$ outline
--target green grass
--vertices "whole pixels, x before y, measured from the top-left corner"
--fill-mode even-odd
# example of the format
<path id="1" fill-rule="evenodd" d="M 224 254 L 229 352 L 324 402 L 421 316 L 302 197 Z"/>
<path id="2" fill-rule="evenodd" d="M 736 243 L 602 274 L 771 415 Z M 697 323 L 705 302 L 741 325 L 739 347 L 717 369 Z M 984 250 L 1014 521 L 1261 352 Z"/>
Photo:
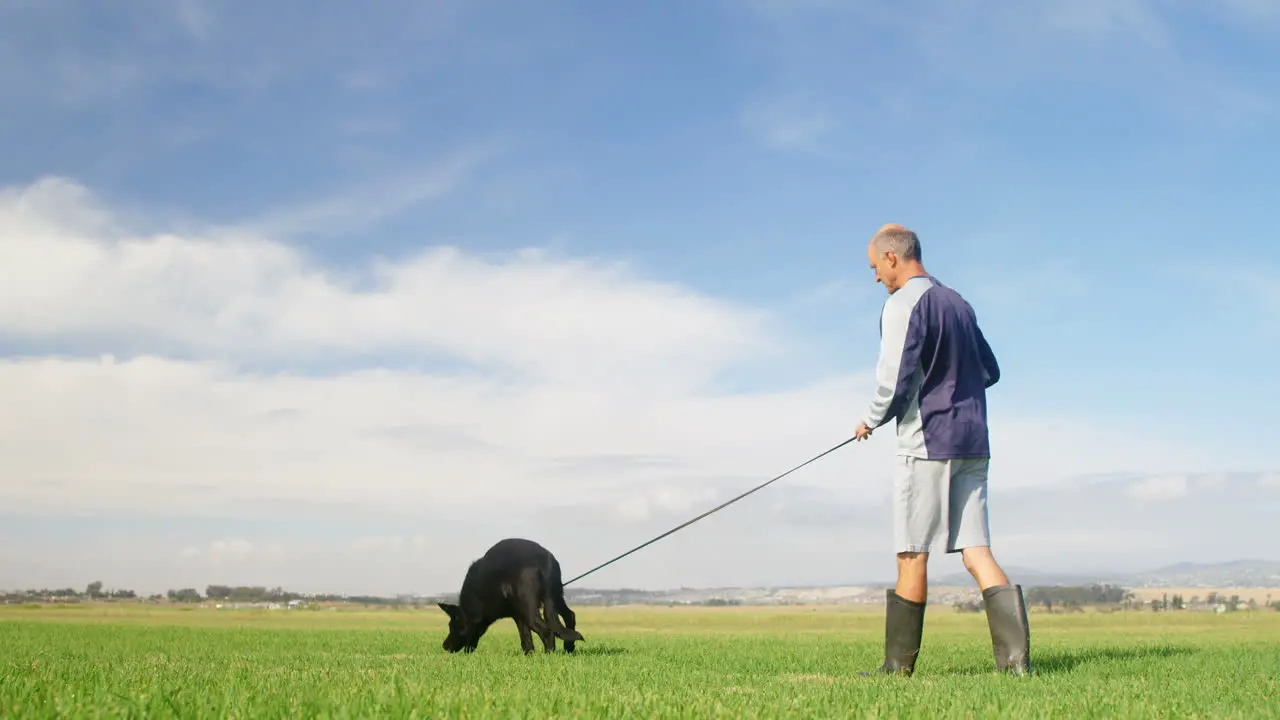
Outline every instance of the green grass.
<path id="1" fill-rule="evenodd" d="M 1179 718 L 1280 717 L 1280 612 L 1032 615 L 1033 660 L 1040 674 L 1024 679 L 995 676 L 984 617 L 930 609 L 916 677 L 863 679 L 856 672 L 878 666 L 882 650 L 882 611 L 861 609 L 579 608 L 579 628 L 587 638 L 576 655 L 521 656 L 511 622 L 496 624 L 473 655 L 447 655 L 441 648 L 446 617 L 440 611 L 292 612 L 149 609 L 144 606 L 87 606 L 68 608 L 0 608 L 0 717 L 207 717 L 392 718 L 643 717 L 1174 717 Z"/>

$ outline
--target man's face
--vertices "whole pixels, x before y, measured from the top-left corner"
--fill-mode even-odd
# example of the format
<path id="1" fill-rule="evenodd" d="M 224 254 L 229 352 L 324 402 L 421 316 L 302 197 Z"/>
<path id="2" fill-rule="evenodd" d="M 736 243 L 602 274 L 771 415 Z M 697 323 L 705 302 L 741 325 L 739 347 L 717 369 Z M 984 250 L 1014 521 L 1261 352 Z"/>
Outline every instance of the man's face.
<path id="1" fill-rule="evenodd" d="M 877 251 L 873 242 L 868 245 L 868 255 L 869 265 L 874 272 L 876 282 L 883 284 L 890 295 L 898 289 L 897 283 L 899 266 L 897 255 L 891 252 L 883 253 Z"/>

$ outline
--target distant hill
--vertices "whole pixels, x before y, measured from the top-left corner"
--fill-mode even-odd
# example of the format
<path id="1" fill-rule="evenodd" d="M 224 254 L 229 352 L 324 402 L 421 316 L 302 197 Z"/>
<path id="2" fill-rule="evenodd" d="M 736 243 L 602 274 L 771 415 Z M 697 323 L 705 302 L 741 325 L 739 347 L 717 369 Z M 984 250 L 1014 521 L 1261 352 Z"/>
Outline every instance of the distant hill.
<path id="1" fill-rule="evenodd" d="M 1114 573 L 1069 573 L 1047 572 L 1023 567 L 1007 566 L 1003 569 L 1014 581 L 1026 587 L 1037 586 L 1071 586 L 1095 584 L 1128 584 L 1125 575 Z M 930 584 L 940 586 L 968 586 L 973 584 L 973 578 L 966 572 L 961 572 L 929 578 Z"/>
<path id="2" fill-rule="evenodd" d="M 1248 559 L 1221 563 L 1179 563 L 1133 576 L 1128 584 L 1137 587 L 1257 587 L 1280 588 L 1280 561 Z"/>
<path id="3" fill-rule="evenodd" d="M 1023 586 L 1058 586 L 1102 583 L 1134 587 L 1280 587 L 1280 561 L 1244 559 L 1219 563 L 1180 563 L 1149 571 L 1134 573 L 1098 573 L 1094 574 L 1041 572 L 1033 569 L 1017 567 L 1006 568 L 1006 572 Z M 931 579 L 931 585 L 968 585 L 973 582 L 967 573 L 956 573 Z"/>
<path id="4" fill-rule="evenodd" d="M 884 588 L 893 586 L 893 581 L 889 580 L 828 587 L 750 587 L 686 588 L 661 590 L 566 588 L 566 597 L 572 605 L 656 604 L 731 605 L 846 604 L 880 604 L 884 602 Z M 1129 588 L 1171 587 L 1240 588 L 1280 588 L 1280 562 L 1247 559 L 1220 563 L 1181 563 L 1149 571 L 1134 573 L 1057 573 L 1012 566 L 1005 568 L 1010 577 L 1026 588 L 1107 584 Z M 944 604 L 967 599 L 975 592 L 972 579 L 966 572 L 930 578 L 932 600 Z M 437 599 L 453 601 L 456 595 L 441 595 Z"/>

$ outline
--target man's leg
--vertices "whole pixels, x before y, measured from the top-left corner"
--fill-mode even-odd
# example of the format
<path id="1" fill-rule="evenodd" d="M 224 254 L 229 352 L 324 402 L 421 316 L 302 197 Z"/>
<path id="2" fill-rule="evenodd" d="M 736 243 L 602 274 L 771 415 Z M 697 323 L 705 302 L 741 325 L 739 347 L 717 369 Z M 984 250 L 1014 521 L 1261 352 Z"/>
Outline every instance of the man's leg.
<path id="1" fill-rule="evenodd" d="M 895 590 L 898 596 L 913 602 L 922 603 L 927 602 L 927 567 L 929 552 L 899 552 L 897 556 L 897 582 Z"/>
<path id="2" fill-rule="evenodd" d="M 991 587 L 1010 584 L 1007 577 L 998 563 L 995 559 L 989 546 L 974 546 L 970 545 L 961 549 L 963 565 L 975 580 L 980 590 L 984 591 Z"/>
<path id="3" fill-rule="evenodd" d="M 894 543 L 897 556 L 898 580 L 895 590 L 886 590 L 885 649 L 884 663 L 876 672 L 862 675 L 889 673 L 912 674 L 921 645 L 924 615 L 927 601 L 927 563 L 930 550 L 945 538 L 943 520 L 948 508 L 948 497 L 945 491 L 948 466 L 947 461 L 931 461 L 899 456 L 893 483 Z"/>
<path id="4" fill-rule="evenodd" d="M 987 472 L 990 461 L 974 459 L 954 462 L 951 483 L 951 498 L 948 552 L 961 552 L 964 564 L 982 591 L 997 669 L 1021 675 L 1031 672 L 1029 657 L 1029 626 L 1021 586 L 1011 584 L 991 551 L 987 505 Z"/>

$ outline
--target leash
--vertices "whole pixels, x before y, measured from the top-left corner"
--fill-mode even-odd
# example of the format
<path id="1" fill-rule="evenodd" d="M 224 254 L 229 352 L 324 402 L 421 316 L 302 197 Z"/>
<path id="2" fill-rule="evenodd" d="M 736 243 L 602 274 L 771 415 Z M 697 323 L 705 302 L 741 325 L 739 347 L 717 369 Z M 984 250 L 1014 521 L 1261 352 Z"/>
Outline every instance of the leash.
<path id="1" fill-rule="evenodd" d="M 851 436 L 850 438 L 785 472 L 749 490 L 654 538 L 590 570 L 581 574 L 562 584 L 566 586 L 603 568 L 635 552 L 704 518 L 751 494 L 841 448 L 857 438 Z"/>

